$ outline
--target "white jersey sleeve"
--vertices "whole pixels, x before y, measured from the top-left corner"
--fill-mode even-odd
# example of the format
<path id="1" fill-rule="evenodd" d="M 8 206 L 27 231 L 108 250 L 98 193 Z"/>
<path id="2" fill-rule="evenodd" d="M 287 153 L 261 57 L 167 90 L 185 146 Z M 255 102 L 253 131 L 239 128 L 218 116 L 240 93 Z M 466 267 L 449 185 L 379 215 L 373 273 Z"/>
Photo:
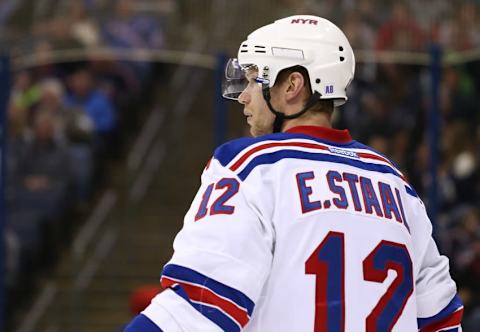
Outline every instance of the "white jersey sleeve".
<path id="1" fill-rule="evenodd" d="M 249 321 L 255 305 L 269 272 L 272 259 L 273 231 L 271 227 L 255 204 L 254 193 L 236 178 L 235 174 L 225 168 L 216 160 L 212 159 L 202 176 L 202 184 L 184 220 L 184 225 L 174 241 L 174 256 L 164 267 L 161 279 L 162 286 L 168 289 L 157 296 L 143 313 L 163 331 L 240 331 Z M 177 324 L 176 329 L 171 326 L 171 317 Z"/>
<path id="2" fill-rule="evenodd" d="M 412 226 L 412 236 L 418 262 L 418 270 L 415 281 L 417 309 L 417 322 L 420 331 L 441 331 L 443 330 L 460 331 L 461 327 L 460 325 L 463 313 L 463 306 L 458 296 L 455 282 L 451 279 L 449 271 L 449 262 L 448 258 L 440 254 L 432 237 L 432 226 L 426 212 L 425 207 L 419 198 L 410 196 L 406 206 L 409 219 L 413 221 Z"/>

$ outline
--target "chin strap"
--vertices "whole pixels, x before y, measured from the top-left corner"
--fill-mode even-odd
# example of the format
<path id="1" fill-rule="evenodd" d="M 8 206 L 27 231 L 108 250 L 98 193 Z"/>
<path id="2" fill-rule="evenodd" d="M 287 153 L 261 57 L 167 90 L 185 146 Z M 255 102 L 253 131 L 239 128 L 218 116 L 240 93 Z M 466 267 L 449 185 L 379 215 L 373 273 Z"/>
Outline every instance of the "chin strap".
<path id="1" fill-rule="evenodd" d="M 284 113 L 276 111 L 271 104 L 271 100 L 270 89 L 268 83 L 262 85 L 262 90 L 263 96 L 265 100 L 270 111 L 275 115 L 275 119 L 273 125 L 273 133 L 281 132 L 282 126 L 285 119 L 291 119 L 298 118 L 311 108 L 320 98 L 321 94 L 315 91 L 309 99 L 302 110 L 296 113 L 289 115 L 285 115 Z"/>

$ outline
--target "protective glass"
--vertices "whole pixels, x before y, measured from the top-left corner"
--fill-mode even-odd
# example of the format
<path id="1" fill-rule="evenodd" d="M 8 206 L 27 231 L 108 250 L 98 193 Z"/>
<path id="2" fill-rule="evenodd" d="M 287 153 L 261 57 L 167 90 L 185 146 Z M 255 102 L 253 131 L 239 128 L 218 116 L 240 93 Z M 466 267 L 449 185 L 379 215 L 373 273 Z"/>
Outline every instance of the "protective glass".
<path id="1" fill-rule="evenodd" d="M 237 100 L 240 95 L 247 87 L 249 83 L 255 82 L 261 84 L 269 84 L 268 80 L 258 77 L 258 69 L 256 65 L 241 66 L 236 58 L 231 58 L 227 63 L 225 69 L 225 76 L 222 83 L 222 93 L 223 97 L 228 99 Z"/>

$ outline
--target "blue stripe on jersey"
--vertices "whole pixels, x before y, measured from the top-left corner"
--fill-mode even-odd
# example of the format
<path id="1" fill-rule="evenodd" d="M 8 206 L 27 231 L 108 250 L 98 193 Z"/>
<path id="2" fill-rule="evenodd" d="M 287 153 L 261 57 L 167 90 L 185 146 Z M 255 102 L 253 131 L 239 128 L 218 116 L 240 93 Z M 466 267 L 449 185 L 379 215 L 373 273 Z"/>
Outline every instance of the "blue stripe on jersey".
<path id="1" fill-rule="evenodd" d="M 401 177 L 399 173 L 396 170 L 389 166 L 370 163 L 354 159 L 351 159 L 335 155 L 331 155 L 323 153 L 315 153 L 293 150 L 288 150 L 286 149 L 270 153 L 260 155 L 252 159 L 250 162 L 238 175 L 241 180 L 245 180 L 255 167 L 266 164 L 272 164 L 286 158 L 301 159 L 330 162 L 349 165 L 361 169 L 383 173 L 393 174 L 399 177 Z"/>
<path id="2" fill-rule="evenodd" d="M 129 323 L 123 331 L 124 332 L 164 332 L 157 325 L 152 322 L 149 318 L 142 314 L 139 314 Z"/>
<path id="3" fill-rule="evenodd" d="M 418 318 L 417 320 L 418 328 L 420 329 L 429 324 L 433 322 L 440 321 L 447 317 L 453 313 L 459 308 L 463 305 L 460 298 L 456 294 L 455 296 L 451 301 L 444 309 L 434 316 L 426 318 Z"/>
<path id="4" fill-rule="evenodd" d="M 441 330 L 441 332 L 459 332 L 459 331 L 458 327 L 456 327 L 451 329 L 445 330 Z"/>
<path id="5" fill-rule="evenodd" d="M 266 135 L 254 138 L 240 138 L 226 143 L 217 148 L 214 154 L 214 158 L 218 160 L 224 167 L 232 161 L 238 154 L 251 145 L 264 141 L 281 141 L 289 139 L 304 139 L 333 146 L 354 149 L 363 149 L 371 151 L 383 157 L 398 168 L 394 163 L 385 156 L 374 149 L 368 146 L 353 140 L 353 141 L 346 143 L 338 143 L 320 139 L 319 138 L 304 134 L 280 133 L 276 133 L 274 134 Z M 405 185 L 406 191 L 409 195 L 417 198 L 419 197 L 415 190 L 408 185 Z M 399 173 L 389 166 L 382 167 L 392 171 L 384 171 L 376 170 L 384 173 L 391 173 L 399 176 Z M 337 163 L 345 163 L 342 161 L 338 160 Z M 346 158 L 342 158 L 342 160 L 351 160 Z M 376 165 L 369 163 L 364 163 L 371 165 Z M 245 179 L 248 175 L 246 173 Z"/>
<path id="6" fill-rule="evenodd" d="M 236 324 L 234 320 L 233 320 L 228 316 L 223 313 L 223 312 L 212 306 L 208 306 L 203 304 L 198 303 L 190 302 L 193 307 L 220 327 L 223 331 L 230 332 L 240 332 L 241 329 L 239 325 Z"/>
<path id="7" fill-rule="evenodd" d="M 254 144 L 265 140 L 264 136 L 256 138 L 241 138 L 230 141 L 222 145 L 215 150 L 213 157 L 219 161 L 224 167 L 237 155 L 246 148 Z M 278 137 L 273 137 L 272 140 L 280 141 L 284 138 Z"/>
<path id="8" fill-rule="evenodd" d="M 288 133 L 276 133 L 253 138 L 241 138 L 230 141 L 222 145 L 215 150 L 214 157 L 216 159 L 224 166 L 225 166 L 243 150 L 252 145 L 264 141 L 280 141 L 290 139 L 305 139 L 324 144 L 340 147 L 357 148 L 366 149 L 379 153 L 369 147 L 355 141 L 352 141 L 348 143 L 338 143 L 320 139 L 309 135 L 294 133 L 296 134 Z"/>
<path id="9" fill-rule="evenodd" d="M 406 192 L 410 195 L 414 197 L 417 197 L 418 199 L 418 194 L 416 192 L 412 187 L 405 185 Z"/>
<path id="10" fill-rule="evenodd" d="M 183 288 L 183 287 L 177 284 L 171 288 L 174 292 L 185 300 L 203 315 L 209 319 L 214 323 L 220 327 L 225 331 L 232 332 L 240 332 L 240 327 L 231 318 L 219 310 L 214 307 L 199 303 L 193 302 L 189 299 L 188 295 Z"/>
<path id="11" fill-rule="evenodd" d="M 373 148 L 367 145 L 360 143 L 356 141 L 352 141 L 351 145 L 348 146 L 348 148 L 353 149 L 363 149 L 368 150 L 384 158 L 390 162 L 393 166 L 398 169 L 399 168 L 398 165 L 383 154 L 379 152 Z"/>
<path id="12" fill-rule="evenodd" d="M 176 279 L 196 284 L 200 286 L 208 288 L 218 295 L 229 299 L 241 307 L 246 309 L 250 317 L 253 312 L 254 303 L 250 298 L 241 292 L 235 289 L 214 280 L 206 276 L 191 269 L 181 266 L 173 264 L 167 264 L 162 271 L 162 275 Z"/>

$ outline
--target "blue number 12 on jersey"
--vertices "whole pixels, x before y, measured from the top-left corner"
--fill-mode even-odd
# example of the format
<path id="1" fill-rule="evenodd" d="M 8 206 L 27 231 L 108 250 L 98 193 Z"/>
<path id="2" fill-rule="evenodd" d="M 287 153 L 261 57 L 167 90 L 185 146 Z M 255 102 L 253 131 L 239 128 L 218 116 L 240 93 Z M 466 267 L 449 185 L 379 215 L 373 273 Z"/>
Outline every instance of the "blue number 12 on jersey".
<path id="1" fill-rule="evenodd" d="M 369 255 L 363 260 L 363 276 L 365 281 L 383 283 L 387 277 L 389 270 L 393 270 L 398 274 L 370 313 L 366 318 L 366 332 L 391 331 L 413 291 L 412 261 L 405 245 L 388 241 L 381 241 Z M 307 260 L 305 264 L 305 273 L 316 275 L 315 313 L 314 332 L 343 332 L 345 328 L 345 294 L 344 277 L 345 273 L 344 254 L 345 243 L 343 233 L 330 231 Z"/>

